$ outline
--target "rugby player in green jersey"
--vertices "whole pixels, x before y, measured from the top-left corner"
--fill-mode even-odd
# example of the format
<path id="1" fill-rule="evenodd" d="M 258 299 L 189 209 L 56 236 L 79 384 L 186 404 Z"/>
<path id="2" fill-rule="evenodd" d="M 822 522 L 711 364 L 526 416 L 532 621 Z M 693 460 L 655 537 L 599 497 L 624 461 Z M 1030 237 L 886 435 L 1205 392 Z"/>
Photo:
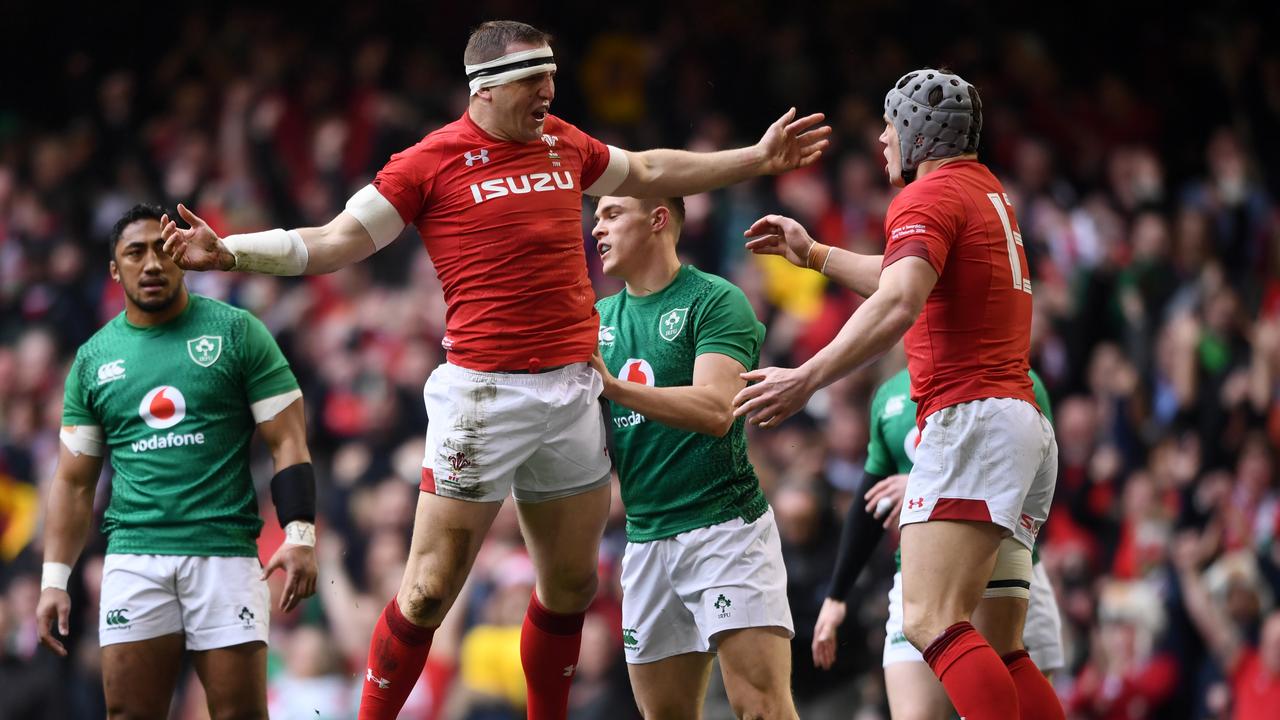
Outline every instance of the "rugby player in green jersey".
<path id="1" fill-rule="evenodd" d="M 647 719 L 700 717 L 714 653 L 718 653 L 729 701 L 738 718 L 796 718 L 790 691 L 790 639 L 794 634 L 778 530 L 747 454 L 744 419 L 732 417 L 731 398 L 746 385 L 739 375 L 757 366 L 764 329 L 742 291 L 726 280 L 681 264 L 675 251 L 685 213 L 682 198 L 651 200 L 605 196 L 598 201 L 594 231 L 605 274 L 625 280 L 626 290 L 596 302 L 601 318 L 599 353 L 592 362 L 604 380 L 603 396 L 610 400 L 615 456 L 626 513 L 628 542 L 622 566 L 624 648 L 636 701 Z"/>
<path id="2" fill-rule="evenodd" d="M 102 578 L 99 628 L 105 696 L 109 718 L 166 718 L 185 650 L 205 688 L 211 717 L 267 718 L 266 663 L 270 599 L 265 577 L 278 568 L 287 572 L 279 608 L 287 611 L 314 592 L 316 580 L 314 476 L 307 447 L 301 393 L 286 360 L 266 328 L 249 313 L 186 291 L 182 271 L 162 249 L 160 207 L 138 204 L 112 228 L 110 273 L 124 289 L 125 310 L 80 347 L 66 381 L 59 462 L 46 499 L 44 576 L 37 614 L 41 642 L 61 656 L 67 651 L 50 627 L 67 636 L 71 602 L 66 590 L 71 569 L 84 548 L 92 520 L 94 495 L 105 452 L 109 450 L 113 472 L 111 500 L 101 525 L 108 542 Z M 276 472 L 270 486 L 286 539 L 264 570 L 258 560 L 257 538 L 262 525 L 249 466 L 249 445 L 256 426 L 271 452 Z"/>

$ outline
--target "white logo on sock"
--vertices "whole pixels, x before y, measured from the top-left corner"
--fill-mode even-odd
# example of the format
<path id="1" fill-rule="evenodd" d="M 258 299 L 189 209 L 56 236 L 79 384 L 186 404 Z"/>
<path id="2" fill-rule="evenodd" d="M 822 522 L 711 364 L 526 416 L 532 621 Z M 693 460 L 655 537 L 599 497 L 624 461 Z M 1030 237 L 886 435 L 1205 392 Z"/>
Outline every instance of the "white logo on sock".
<path id="1" fill-rule="evenodd" d="M 378 686 L 379 689 L 387 689 L 391 685 L 390 681 L 384 678 L 380 678 L 374 675 L 371 668 L 367 668 L 366 681 L 373 682 Z"/>

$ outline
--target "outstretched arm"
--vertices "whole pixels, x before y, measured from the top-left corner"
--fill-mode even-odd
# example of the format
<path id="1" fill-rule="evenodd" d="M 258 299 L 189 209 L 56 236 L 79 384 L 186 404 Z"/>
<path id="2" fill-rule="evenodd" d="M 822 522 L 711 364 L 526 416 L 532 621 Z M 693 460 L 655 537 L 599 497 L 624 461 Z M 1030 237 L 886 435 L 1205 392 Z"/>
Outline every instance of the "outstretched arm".
<path id="1" fill-rule="evenodd" d="M 865 297 L 869 297 L 878 289 L 883 255 L 864 255 L 816 242 L 796 220 L 780 215 L 768 215 L 756 221 L 743 235 L 748 238 L 746 248 L 759 255 L 780 255 L 796 266 L 818 271 L 837 283 Z"/>
<path id="2" fill-rule="evenodd" d="M 809 165 L 816 161 L 829 144 L 830 126 L 818 126 L 826 117 L 819 112 L 796 120 L 796 109 L 792 108 L 768 128 L 759 142 L 750 147 L 710 153 L 699 153 L 679 150 L 661 149 L 627 153 L 629 169 L 626 179 L 610 194 L 645 198 L 685 196 L 709 191 L 761 175 L 777 174 Z"/>
<path id="3" fill-rule="evenodd" d="M 205 221 L 180 203 L 177 212 L 190 227 L 184 229 L 166 215 L 161 220 L 165 251 L 172 256 L 177 264 L 187 270 L 239 270 L 281 275 L 322 274 L 331 272 L 367 258 L 379 248 L 364 225 L 346 210 L 322 227 L 302 228 L 294 230 L 275 229 L 262 232 L 218 237 Z"/>
<path id="4" fill-rule="evenodd" d="M 60 447 L 58 465 L 50 485 L 45 514 L 45 537 L 44 574 L 37 612 L 39 641 L 60 656 L 68 654 L 62 643 L 51 633 L 51 626 L 56 620 L 59 634 L 66 636 L 69 632 L 70 599 L 66 589 L 71 567 L 75 564 L 84 548 L 92 520 L 93 503 L 97 480 L 101 472 L 102 462 L 100 443 L 96 455 L 85 452 L 82 447 L 74 451 L 64 443 Z M 63 427 L 64 437 L 75 439 L 78 427 Z"/>
<path id="5" fill-rule="evenodd" d="M 918 256 L 906 256 L 884 269 L 876 292 L 854 312 L 833 341 L 797 369 L 769 367 L 745 373 L 744 379 L 758 382 L 743 389 L 734 399 L 735 416 L 748 415 L 753 423 L 766 427 L 774 427 L 800 409 L 813 393 L 890 349 L 915 322 L 939 277 L 929 262 Z"/>

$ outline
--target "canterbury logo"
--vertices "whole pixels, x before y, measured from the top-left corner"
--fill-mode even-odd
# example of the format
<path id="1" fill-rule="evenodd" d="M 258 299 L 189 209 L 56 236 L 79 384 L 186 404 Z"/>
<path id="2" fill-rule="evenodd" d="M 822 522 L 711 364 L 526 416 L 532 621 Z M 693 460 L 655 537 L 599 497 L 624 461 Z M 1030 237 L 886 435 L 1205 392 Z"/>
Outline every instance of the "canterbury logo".
<path id="1" fill-rule="evenodd" d="M 107 625 L 111 626 L 128 625 L 131 621 L 125 614 L 128 609 L 114 609 L 107 612 L 105 621 Z"/>
<path id="2" fill-rule="evenodd" d="M 573 190 L 575 186 L 571 173 L 567 171 L 556 171 L 549 173 L 537 173 L 486 180 L 477 184 L 471 184 L 469 188 L 476 204 L 501 197 L 531 193 L 550 192 L 557 190 Z"/>
<path id="3" fill-rule="evenodd" d="M 482 148 L 477 151 L 469 151 L 463 154 L 467 167 L 472 167 L 477 162 L 484 164 L 488 163 L 490 161 L 489 154 L 487 149 Z"/>

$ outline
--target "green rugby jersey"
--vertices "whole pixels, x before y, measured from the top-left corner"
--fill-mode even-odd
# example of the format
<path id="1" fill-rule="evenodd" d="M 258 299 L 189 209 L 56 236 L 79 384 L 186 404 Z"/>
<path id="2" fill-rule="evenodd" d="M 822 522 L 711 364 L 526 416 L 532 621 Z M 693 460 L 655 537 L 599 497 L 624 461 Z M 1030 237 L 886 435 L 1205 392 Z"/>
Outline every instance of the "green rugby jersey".
<path id="1" fill-rule="evenodd" d="M 647 542 L 739 518 L 750 523 L 764 514 L 768 506 L 747 455 L 745 418 L 738 418 L 723 438 L 676 429 L 650 420 L 626 407 L 611 402 L 612 428 L 623 502 L 626 509 L 628 541 Z M 667 288 L 647 296 L 633 296 L 624 291 L 597 301 L 601 322 L 599 348 L 606 366 L 618 379 L 660 387 L 691 386 L 696 356 L 715 352 L 735 359 L 747 370 L 757 367 L 764 329 L 742 291 L 722 278 L 685 265 Z"/>
<path id="2" fill-rule="evenodd" d="M 98 331 L 78 351 L 65 385 L 62 425 L 102 427 L 114 472 L 111 500 L 102 525 L 110 553 L 210 556 L 257 556 L 256 539 L 262 525 L 249 466 L 249 444 L 256 425 L 250 404 L 298 390 L 298 385 L 281 351 L 263 324 L 250 313 L 192 293 L 181 315 L 160 326 L 140 327 L 128 323 L 123 312 Z"/>
<path id="3" fill-rule="evenodd" d="M 910 377 L 905 367 L 879 386 L 873 396 L 871 404 L 871 415 L 865 472 L 883 477 L 910 472 L 913 466 L 919 434 L 916 418 L 917 405 L 910 398 Z M 1049 421 L 1054 422 L 1047 392 L 1040 377 L 1032 369 L 1029 373 L 1032 380 L 1037 404 Z M 895 559 L 900 569 L 900 555 L 895 552 Z M 1035 562 L 1040 560 L 1033 550 Z"/>

